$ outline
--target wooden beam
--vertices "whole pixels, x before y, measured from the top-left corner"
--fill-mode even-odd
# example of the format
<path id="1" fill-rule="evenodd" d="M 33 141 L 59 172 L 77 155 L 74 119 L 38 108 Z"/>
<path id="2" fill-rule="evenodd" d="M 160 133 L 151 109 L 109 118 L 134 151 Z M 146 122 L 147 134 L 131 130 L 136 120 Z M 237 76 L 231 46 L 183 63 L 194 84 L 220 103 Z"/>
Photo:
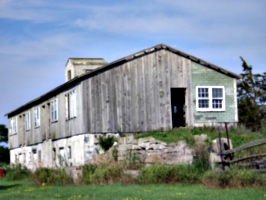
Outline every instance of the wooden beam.
<path id="1" fill-rule="evenodd" d="M 258 154 L 254 155 L 241 158 L 234 160 L 230 162 L 231 164 L 240 162 L 241 161 L 253 158 L 263 157 L 266 156 L 266 152 L 265 154 Z"/>
<path id="2" fill-rule="evenodd" d="M 257 146 L 259 146 L 265 144 L 266 144 L 266 139 L 262 139 L 260 140 L 252 141 L 252 142 L 245 144 L 233 149 L 227 150 L 222 152 L 222 155 L 225 155 L 237 152 L 238 151 L 250 148 Z"/>

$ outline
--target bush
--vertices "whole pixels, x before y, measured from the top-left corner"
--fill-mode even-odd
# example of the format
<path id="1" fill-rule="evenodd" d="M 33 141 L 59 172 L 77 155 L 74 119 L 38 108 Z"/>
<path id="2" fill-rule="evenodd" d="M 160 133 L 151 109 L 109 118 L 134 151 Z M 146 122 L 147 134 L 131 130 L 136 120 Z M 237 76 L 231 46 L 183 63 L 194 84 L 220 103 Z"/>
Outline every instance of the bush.
<path id="1" fill-rule="evenodd" d="M 140 172 L 140 174 L 138 178 L 138 182 L 141 184 L 147 184 L 168 183 L 200 183 L 202 173 L 194 166 L 192 165 L 167 165 L 169 166 L 161 165 L 156 165 L 158 166 L 154 166 L 147 168 L 142 168 Z"/>
<path id="2" fill-rule="evenodd" d="M 39 168 L 33 173 L 32 178 L 33 182 L 36 184 L 41 185 L 45 184 L 46 185 L 66 185 L 73 184 L 73 182 L 72 178 L 67 175 L 64 169 L 60 169 L 44 168 Z"/>
<path id="3" fill-rule="evenodd" d="M 7 165 L 6 170 L 6 178 L 9 180 L 21 180 L 26 179 L 30 177 L 31 173 L 28 169 L 20 164 L 10 164 L 12 165 Z"/>
<path id="4" fill-rule="evenodd" d="M 123 172 L 123 166 L 118 164 L 114 166 L 114 165 L 109 166 L 97 165 L 89 164 L 83 166 L 83 171 L 82 182 L 85 184 L 103 184 L 122 183 L 126 183 L 133 182 L 133 180 L 129 175 L 125 175 Z"/>
<path id="5" fill-rule="evenodd" d="M 266 118 L 265 118 L 261 120 L 261 134 L 265 136 L 266 136 Z"/>
<path id="6" fill-rule="evenodd" d="M 124 161 L 125 165 L 126 170 L 127 169 L 136 170 L 142 168 L 144 165 L 144 159 L 143 155 L 139 154 L 136 152 L 132 150 L 128 150 L 126 154 L 126 157 Z"/>
<path id="7" fill-rule="evenodd" d="M 232 167 L 234 168 L 217 173 L 212 171 L 207 171 L 209 172 L 205 173 L 202 181 L 206 186 L 218 188 L 236 188 L 255 187 L 265 187 L 266 185 L 266 174 L 260 174 L 256 173 L 251 170 L 240 170 L 236 168 Z"/>
<path id="8" fill-rule="evenodd" d="M 109 147 L 110 149 L 113 145 L 115 141 L 115 138 L 113 136 L 109 136 L 105 137 L 105 134 L 104 136 L 100 136 L 99 139 L 99 144 L 100 146 L 105 152 L 109 150 Z"/>

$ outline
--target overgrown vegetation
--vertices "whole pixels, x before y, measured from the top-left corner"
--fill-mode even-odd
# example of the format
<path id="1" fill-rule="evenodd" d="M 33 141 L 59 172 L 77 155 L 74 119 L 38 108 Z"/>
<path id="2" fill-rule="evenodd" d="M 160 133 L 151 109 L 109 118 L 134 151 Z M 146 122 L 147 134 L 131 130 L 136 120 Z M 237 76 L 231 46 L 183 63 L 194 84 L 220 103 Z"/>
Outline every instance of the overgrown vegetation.
<path id="1" fill-rule="evenodd" d="M 203 169 L 198 168 L 194 165 L 168 165 L 170 166 L 164 165 L 158 165 L 147 168 L 142 168 L 138 177 L 137 182 L 141 184 L 148 184 L 169 183 L 182 183 L 186 184 L 199 183 L 201 182 L 202 170 Z"/>
<path id="2" fill-rule="evenodd" d="M 0 146 L 0 163 L 9 163 L 10 152 L 8 148 L 3 146 Z M 0 125 L 0 143 L 5 142 L 3 143 L 7 143 L 8 141 L 8 130 L 5 125 L 1 124 Z"/>
<path id="3" fill-rule="evenodd" d="M 162 165 L 158 164 L 148 167 L 144 167 L 144 158 L 142 155 L 132 151 L 128 151 L 124 161 L 117 161 L 118 153 L 117 149 L 113 147 L 104 153 L 96 157 L 93 164 L 87 164 L 82 167 L 83 174 L 79 179 L 78 184 L 82 185 L 115 184 L 113 183 L 134 184 L 139 184 L 143 185 L 148 184 L 174 183 L 191 184 L 202 184 L 209 187 L 221 188 L 230 187 L 238 188 L 247 187 L 266 187 L 266 175 L 258 174 L 250 170 L 240 169 L 233 167 L 228 170 L 218 173 L 211 170 L 209 166 L 209 149 L 212 140 L 218 137 L 218 131 L 221 132 L 222 137 L 226 137 L 225 131 L 219 130 L 212 127 L 202 127 L 204 128 L 177 129 L 167 132 L 153 132 L 140 135 L 136 135 L 137 138 L 151 136 L 155 138 L 169 143 L 176 142 L 183 140 L 187 141 L 195 149 L 195 157 L 192 165 Z M 7 175 L 6 179 L 11 180 L 27 179 L 31 178 L 32 182 L 37 185 L 70 185 L 74 184 L 73 180 L 66 173 L 64 169 L 38 168 L 32 175 L 27 169 L 20 165 L 7 166 Z M 241 125 L 237 128 L 229 130 L 229 136 L 233 143 L 234 147 L 241 145 L 254 140 L 265 138 L 265 135 L 254 132 L 250 132 Z M 234 156 L 244 156 L 256 153 L 265 153 L 266 149 L 265 144 L 261 146 L 238 153 Z M 202 142 L 195 141 L 194 135 L 207 134 L 207 139 Z M 132 176 L 128 171 L 138 171 L 138 176 Z"/>
<path id="4" fill-rule="evenodd" d="M 6 179 L 14 181 L 17 180 L 30 179 L 31 174 L 29 170 L 27 168 L 20 164 L 10 164 L 12 165 L 7 165 L 4 167 L 6 171 Z"/>
<path id="5" fill-rule="evenodd" d="M 247 127 L 254 131 L 261 131 L 262 127 L 261 121 L 266 118 L 266 72 L 259 74 L 254 74 L 252 71 L 252 66 L 247 64 L 245 60 L 241 56 L 243 71 L 241 74 L 241 78 L 238 82 L 238 103 L 239 121 Z"/>
<path id="6" fill-rule="evenodd" d="M 32 175 L 32 179 L 35 184 L 40 185 L 68 185 L 73 184 L 73 179 L 67 175 L 64 169 L 60 169 L 44 168 L 38 168 Z"/>
<path id="7" fill-rule="evenodd" d="M 231 169 L 217 173 L 212 171 L 208 171 L 204 173 L 204 175 L 202 179 L 202 183 L 207 186 L 209 187 L 216 188 L 241 188 L 254 187 L 258 187 L 265 188 L 266 186 L 266 174 L 259 174 L 254 172 L 250 170 L 243 170 L 245 169 L 240 170 L 237 168 L 231 167 Z"/>

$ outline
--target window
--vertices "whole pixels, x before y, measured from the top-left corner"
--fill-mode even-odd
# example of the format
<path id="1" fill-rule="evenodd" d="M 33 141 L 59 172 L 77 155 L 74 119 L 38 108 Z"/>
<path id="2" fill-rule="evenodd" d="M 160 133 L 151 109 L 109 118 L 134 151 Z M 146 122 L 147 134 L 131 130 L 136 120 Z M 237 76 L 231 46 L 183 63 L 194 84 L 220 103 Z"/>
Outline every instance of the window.
<path id="1" fill-rule="evenodd" d="M 31 152 L 29 152 L 28 157 L 28 161 L 31 162 Z"/>
<path id="2" fill-rule="evenodd" d="M 37 161 L 37 149 L 33 148 L 35 149 L 32 149 L 32 152 L 34 161 Z"/>
<path id="3" fill-rule="evenodd" d="M 52 151 L 52 156 L 54 162 L 56 159 L 56 148 L 53 148 Z"/>
<path id="4" fill-rule="evenodd" d="M 17 133 L 17 117 L 14 117 L 10 119 L 10 133 L 11 135 Z"/>
<path id="5" fill-rule="evenodd" d="M 41 154 L 41 150 L 39 150 L 38 153 L 38 161 L 41 162 L 41 157 L 42 159 Z"/>
<path id="6" fill-rule="evenodd" d="M 35 107 L 34 110 L 34 125 L 35 127 L 39 127 L 40 125 L 40 107 Z"/>
<path id="7" fill-rule="evenodd" d="M 196 103 L 197 105 L 197 111 L 225 111 L 225 107 L 224 88 L 223 86 L 197 86 L 196 89 L 196 93 L 197 99 Z"/>
<path id="8" fill-rule="evenodd" d="M 64 160 L 65 162 L 65 152 L 64 147 L 60 147 L 59 150 L 60 155 L 59 153 L 60 158 L 59 156 L 60 160 L 59 158 L 59 163 L 61 166 L 65 164 Z"/>
<path id="9" fill-rule="evenodd" d="M 71 159 L 72 157 L 71 146 L 68 146 L 68 159 Z"/>
<path id="10" fill-rule="evenodd" d="M 66 118 L 67 120 L 76 117 L 76 95 L 75 90 L 73 90 L 67 94 L 66 95 Z"/>
<path id="11" fill-rule="evenodd" d="M 30 130 L 31 126 L 30 121 L 30 111 L 27 111 L 25 114 L 25 122 L 26 130 Z"/>
<path id="12" fill-rule="evenodd" d="M 68 81 L 71 80 L 71 70 L 68 70 Z"/>
<path id="13" fill-rule="evenodd" d="M 51 121 L 54 122 L 58 120 L 58 106 L 57 99 L 53 99 L 51 102 Z"/>

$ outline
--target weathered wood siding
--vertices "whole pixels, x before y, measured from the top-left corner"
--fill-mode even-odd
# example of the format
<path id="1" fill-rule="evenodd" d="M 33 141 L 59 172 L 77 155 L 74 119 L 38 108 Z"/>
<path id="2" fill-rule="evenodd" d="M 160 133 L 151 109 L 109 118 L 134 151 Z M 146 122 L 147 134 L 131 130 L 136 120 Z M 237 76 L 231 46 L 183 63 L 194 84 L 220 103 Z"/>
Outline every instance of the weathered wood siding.
<path id="1" fill-rule="evenodd" d="M 157 51 L 132 59 L 124 63 L 105 70 L 91 76 L 72 87 L 64 91 L 29 109 L 31 113 L 31 129 L 26 131 L 25 124 L 25 111 L 17 115 L 17 120 L 18 133 L 9 137 L 9 144 L 11 149 L 21 147 L 27 145 L 34 145 L 50 139 L 54 140 L 72 136 L 77 134 L 92 133 L 115 132 L 119 131 L 126 132 L 143 132 L 153 130 L 167 130 L 172 129 L 171 94 L 171 88 L 186 88 L 186 122 L 188 126 L 193 124 L 192 118 L 191 69 L 191 61 L 166 50 L 157 50 Z M 76 93 L 77 117 L 70 120 L 66 120 L 66 100 L 65 95 L 75 88 Z M 58 98 L 58 120 L 55 122 L 51 122 L 51 99 Z M 40 127 L 34 127 L 34 107 L 40 106 Z"/>
<path id="2" fill-rule="evenodd" d="M 18 129 L 17 133 L 13 135 L 9 135 L 9 146 L 11 149 L 27 145 L 31 145 L 41 143 L 50 139 L 54 140 L 79 134 L 84 133 L 83 106 L 81 95 L 81 84 L 79 84 L 47 100 L 16 116 L 17 118 L 17 125 Z M 73 90 L 74 88 L 76 92 L 77 110 L 77 117 L 69 120 L 66 119 L 66 107 L 65 109 L 66 102 L 65 95 Z M 59 99 L 58 100 L 58 120 L 55 122 L 51 122 L 51 112 L 50 108 L 51 100 L 55 98 Z M 34 127 L 34 107 L 40 107 L 40 127 Z M 25 123 L 25 113 L 30 110 L 31 116 L 31 126 L 30 130 L 26 130 Z"/>
<path id="3" fill-rule="evenodd" d="M 115 132 L 119 131 L 126 132 L 138 132 L 154 130 L 168 130 L 172 128 L 171 97 L 171 88 L 186 88 L 186 119 L 187 125 L 192 125 L 191 98 L 191 61 L 166 50 L 158 50 L 158 51 L 135 58 L 125 63 L 94 75 L 81 83 L 82 84 L 84 120 L 85 131 L 89 133 L 106 132 Z"/>

